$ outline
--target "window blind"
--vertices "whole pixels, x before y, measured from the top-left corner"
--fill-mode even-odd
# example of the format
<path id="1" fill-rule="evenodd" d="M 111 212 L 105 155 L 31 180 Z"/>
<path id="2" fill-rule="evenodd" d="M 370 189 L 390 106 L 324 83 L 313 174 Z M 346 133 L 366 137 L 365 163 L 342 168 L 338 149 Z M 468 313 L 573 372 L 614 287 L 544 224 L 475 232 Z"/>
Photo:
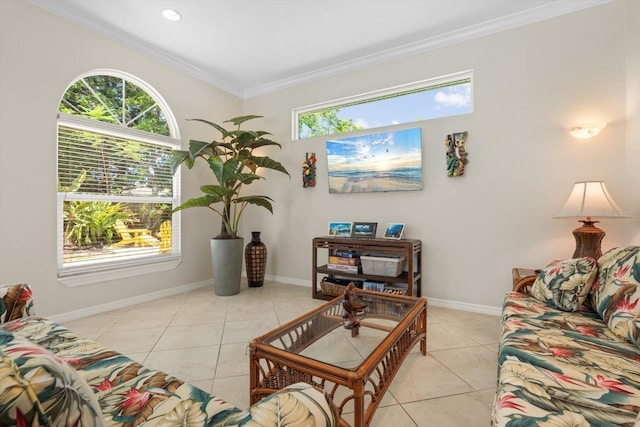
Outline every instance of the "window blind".
<path id="1" fill-rule="evenodd" d="M 125 195 L 141 197 L 156 196 L 171 198 L 173 191 L 173 179 L 170 166 L 171 147 L 158 145 L 86 130 L 60 125 L 58 131 L 58 176 L 60 187 L 73 189 L 82 194 Z"/>
<path id="2" fill-rule="evenodd" d="M 63 220 L 59 235 L 59 243 L 62 248 L 59 266 L 74 266 L 79 272 L 85 267 L 104 268 L 115 262 L 135 263 L 148 257 L 166 256 L 177 253 L 179 229 L 172 220 L 172 209 L 178 205 L 174 194 L 175 185 L 170 164 L 173 146 L 164 141 L 157 143 L 106 133 L 103 125 L 95 126 L 90 122 L 78 127 L 64 122 L 58 125 L 58 190 L 61 195 L 59 214 Z"/>

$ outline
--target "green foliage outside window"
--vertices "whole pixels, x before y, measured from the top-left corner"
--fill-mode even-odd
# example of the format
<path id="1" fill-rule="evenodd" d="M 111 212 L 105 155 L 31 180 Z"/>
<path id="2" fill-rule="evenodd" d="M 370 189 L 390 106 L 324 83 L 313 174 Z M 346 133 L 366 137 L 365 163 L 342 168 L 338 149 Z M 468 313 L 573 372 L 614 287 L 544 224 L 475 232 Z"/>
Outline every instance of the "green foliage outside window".
<path id="1" fill-rule="evenodd" d="M 145 90 L 119 77 L 100 75 L 86 77 L 75 82 L 67 91 L 59 106 L 59 111 L 69 114 L 84 116 L 96 120 L 116 124 L 161 135 L 169 136 L 170 132 L 165 118 L 160 108 L 155 101 Z"/>
<path id="2" fill-rule="evenodd" d="M 352 119 L 341 119 L 337 115 L 341 109 L 336 108 L 320 111 L 305 113 L 299 115 L 299 136 L 301 139 L 306 138 L 335 134 L 359 130 L 363 128 L 355 124 Z"/>
<path id="3" fill-rule="evenodd" d="M 149 229 L 154 233 L 158 231 L 161 223 L 171 219 L 171 203 L 145 203 L 145 197 L 171 197 L 173 192 L 173 178 L 170 164 L 172 147 L 119 136 L 107 131 L 89 131 L 73 125 L 58 124 L 58 191 L 68 195 L 63 205 L 63 229 L 66 254 L 67 246 L 81 248 L 107 246 L 118 240 L 116 221 L 120 220 L 129 226 Z M 165 136 L 171 136 L 171 131 L 159 105 L 144 89 L 121 77 L 106 75 L 95 75 L 78 79 L 66 91 L 59 105 L 59 112 L 97 121 Z M 103 200 L 78 200 L 75 194 L 101 197 L 116 196 L 140 197 L 140 203 L 122 202 Z"/>
<path id="4" fill-rule="evenodd" d="M 134 213 L 123 210 L 124 206 L 120 203 L 116 204 L 109 202 L 79 201 L 73 201 L 65 205 L 64 211 L 65 231 L 65 243 L 70 243 L 79 247 L 107 245 L 111 244 L 116 233 L 116 221 L 130 222 Z"/>
<path id="5" fill-rule="evenodd" d="M 172 208 L 170 204 L 142 204 L 137 213 L 137 218 L 139 221 L 138 226 L 151 230 L 159 230 L 162 223 L 163 222 L 171 219 Z"/>

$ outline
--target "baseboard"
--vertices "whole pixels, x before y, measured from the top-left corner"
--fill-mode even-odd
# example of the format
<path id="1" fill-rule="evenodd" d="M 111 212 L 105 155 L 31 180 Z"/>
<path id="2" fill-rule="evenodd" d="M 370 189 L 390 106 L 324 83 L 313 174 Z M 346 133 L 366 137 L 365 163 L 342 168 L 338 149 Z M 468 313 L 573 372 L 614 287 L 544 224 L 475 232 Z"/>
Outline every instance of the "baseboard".
<path id="1" fill-rule="evenodd" d="M 502 307 L 497 307 L 474 304 L 456 301 L 433 298 L 428 297 L 428 305 L 431 306 L 446 308 L 457 310 L 491 315 L 500 316 L 502 311 Z"/>
<path id="2" fill-rule="evenodd" d="M 293 285 L 306 287 L 311 288 L 311 281 L 309 280 L 295 279 L 288 277 L 277 276 L 269 275 L 265 275 L 265 279 L 267 280 L 285 284 L 289 284 Z"/>
<path id="3" fill-rule="evenodd" d="M 62 322 L 69 321 L 97 314 L 162 298 L 205 287 L 211 285 L 211 279 L 194 283 L 124 299 L 55 315 L 47 317 L 56 322 Z M 458 310 L 498 316 L 501 314 L 501 307 L 495 307 L 435 298 L 428 298 L 428 305 L 433 306 L 447 308 Z M 264 279 L 280 283 L 306 287 L 311 288 L 311 281 L 271 275 L 266 275 Z"/>
<path id="4" fill-rule="evenodd" d="M 120 300 L 76 310 L 47 317 L 52 320 L 59 323 L 89 316 L 129 306 L 151 301 L 208 286 L 212 284 L 211 279 L 203 281 L 189 284 L 164 290 L 154 292 Z"/>
<path id="5" fill-rule="evenodd" d="M 428 305 L 464 311 L 498 316 L 501 315 L 502 309 L 501 307 L 487 306 L 462 302 L 428 297 Z M 272 276 L 266 275 L 265 279 L 275 282 L 307 287 L 311 287 L 311 280 L 301 280 L 278 276 Z"/>

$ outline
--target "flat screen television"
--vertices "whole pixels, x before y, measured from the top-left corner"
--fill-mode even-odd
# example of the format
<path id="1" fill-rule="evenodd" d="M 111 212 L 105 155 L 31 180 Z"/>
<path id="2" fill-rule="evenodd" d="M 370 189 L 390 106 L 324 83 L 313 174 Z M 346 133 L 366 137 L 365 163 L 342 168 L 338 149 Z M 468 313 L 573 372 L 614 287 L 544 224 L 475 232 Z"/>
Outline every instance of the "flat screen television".
<path id="1" fill-rule="evenodd" d="M 329 188 L 329 193 L 387 192 L 394 191 L 411 191 L 422 190 L 422 173 L 421 132 L 420 128 L 406 129 L 326 141 Z"/>

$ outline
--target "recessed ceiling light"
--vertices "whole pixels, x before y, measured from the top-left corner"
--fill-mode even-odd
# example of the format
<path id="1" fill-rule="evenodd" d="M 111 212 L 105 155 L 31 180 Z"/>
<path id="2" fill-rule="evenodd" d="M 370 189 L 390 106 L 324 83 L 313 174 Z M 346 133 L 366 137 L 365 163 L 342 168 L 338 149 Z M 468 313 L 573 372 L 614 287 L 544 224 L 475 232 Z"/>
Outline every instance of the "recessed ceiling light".
<path id="1" fill-rule="evenodd" d="M 182 18 L 181 17 L 180 13 L 173 9 L 165 9 L 162 11 L 162 15 L 167 19 L 171 21 L 178 21 Z"/>

